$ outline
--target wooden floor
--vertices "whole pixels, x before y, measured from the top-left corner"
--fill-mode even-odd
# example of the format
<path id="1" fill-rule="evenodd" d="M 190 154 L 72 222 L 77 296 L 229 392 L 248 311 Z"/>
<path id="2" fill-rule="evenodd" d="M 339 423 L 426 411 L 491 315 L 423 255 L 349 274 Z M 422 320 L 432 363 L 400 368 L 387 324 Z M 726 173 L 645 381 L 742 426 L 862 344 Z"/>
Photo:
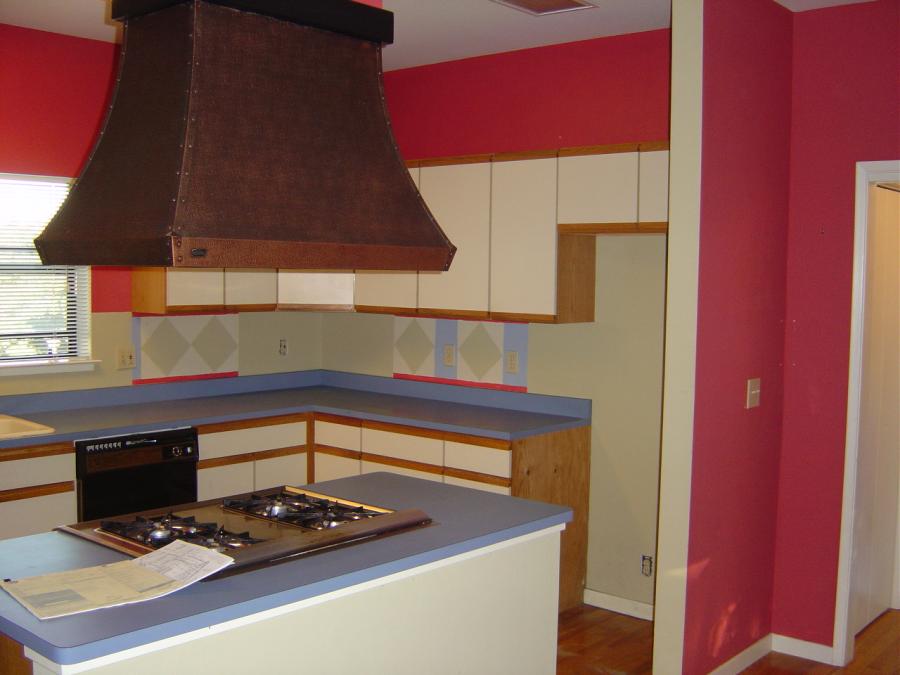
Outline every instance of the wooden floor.
<path id="1" fill-rule="evenodd" d="M 557 675 L 626 674 L 651 674 L 652 636 L 652 623 L 585 605 L 560 615 L 557 665 Z M 900 610 L 887 612 L 857 636 L 854 660 L 846 668 L 839 668 L 776 653 L 771 653 L 744 671 L 745 675 L 777 675 L 850 673 L 860 675 L 900 675 Z"/>

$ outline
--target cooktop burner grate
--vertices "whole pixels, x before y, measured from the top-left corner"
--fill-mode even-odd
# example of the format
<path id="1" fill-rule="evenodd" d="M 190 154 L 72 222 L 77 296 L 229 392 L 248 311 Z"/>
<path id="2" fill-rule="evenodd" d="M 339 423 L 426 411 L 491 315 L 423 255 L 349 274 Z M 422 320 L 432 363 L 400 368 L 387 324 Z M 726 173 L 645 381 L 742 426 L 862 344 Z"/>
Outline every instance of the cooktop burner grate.
<path id="1" fill-rule="evenodd" d="M 224 509 L 311 530 L 321 530 L 330 529 L 346 523 L 378 516 L 386 512 L 322 497 L 283 491 L 279 493 L 266 495 L 252 494 L 247 498 L 237 499 L 227 499 L 222 502 Z"/>

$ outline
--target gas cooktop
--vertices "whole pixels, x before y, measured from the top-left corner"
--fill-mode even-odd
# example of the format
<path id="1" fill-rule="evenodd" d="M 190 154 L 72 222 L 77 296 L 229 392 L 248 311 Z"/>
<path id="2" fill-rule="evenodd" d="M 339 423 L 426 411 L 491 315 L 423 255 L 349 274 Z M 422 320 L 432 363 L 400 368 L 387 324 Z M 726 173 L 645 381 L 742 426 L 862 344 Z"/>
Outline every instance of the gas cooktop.
<path id="1" fill-rule="evenodd" d="M 235 563 L 211 578 L 290 559 L 296 556 L 431 524 L 430 518 L 418 508 L 398 511 L 356 502 L 295 487 L 285 486 L 229 497 L 222 500 L 211 500 L 64 526 L 56 529 L 134 556 L 142 555 L 178 539 L 215 549 L 235 559 Z"/>

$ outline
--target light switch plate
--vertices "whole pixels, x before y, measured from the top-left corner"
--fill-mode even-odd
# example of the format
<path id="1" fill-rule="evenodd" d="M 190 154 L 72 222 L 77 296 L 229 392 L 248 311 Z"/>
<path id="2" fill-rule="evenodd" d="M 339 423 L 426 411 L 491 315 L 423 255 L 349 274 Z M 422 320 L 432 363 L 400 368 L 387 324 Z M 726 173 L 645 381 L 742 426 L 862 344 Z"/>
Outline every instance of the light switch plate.
<path id="1" fill-rule="evenodd" d="M 455 345 L 451 344 L 445 344 L 443 347 L 442 362 L 445 367 L 453 367 L 455 363 Z"/>
<path id="2" fill-rule="evenodd" d="M 505 371 L 510 374 L 515 374 L 519 372 L 519 353 L 516 351 L 507 351 L 505 354 Z"/>
<path id="3" fill-rule="evenodd" d="M 761 382 L 760 378 L 752 378 L 747 380 L 746 387 L 746 393 L 745 408 L 748 409 L 758 407 L 760 404 L 760 390 Z"/>

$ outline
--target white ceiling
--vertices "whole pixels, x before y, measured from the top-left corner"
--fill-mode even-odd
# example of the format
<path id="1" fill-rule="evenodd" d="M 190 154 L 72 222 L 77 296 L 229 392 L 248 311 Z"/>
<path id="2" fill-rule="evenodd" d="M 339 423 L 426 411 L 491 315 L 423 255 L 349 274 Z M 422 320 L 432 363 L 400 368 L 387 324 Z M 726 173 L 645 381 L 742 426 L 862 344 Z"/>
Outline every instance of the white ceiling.
<path id="1" fill-rule="evenodd" d="M 670 0 L 594 0 L 595 8 L 541 17 L 537 17 L 485 0 L 383 0 L 383 7 L 395 13 L 395 43 L 384 50 L 384 67 L 389 70 L 544 45 L 664 28 L 670 24 Z M 0 23 L 4 23 L 111 42 L 117 40 L 117 25 L 108 19 L 107 0 L 0 0 Z M 871 0 L 775 0 L 794 12 Z"/>

